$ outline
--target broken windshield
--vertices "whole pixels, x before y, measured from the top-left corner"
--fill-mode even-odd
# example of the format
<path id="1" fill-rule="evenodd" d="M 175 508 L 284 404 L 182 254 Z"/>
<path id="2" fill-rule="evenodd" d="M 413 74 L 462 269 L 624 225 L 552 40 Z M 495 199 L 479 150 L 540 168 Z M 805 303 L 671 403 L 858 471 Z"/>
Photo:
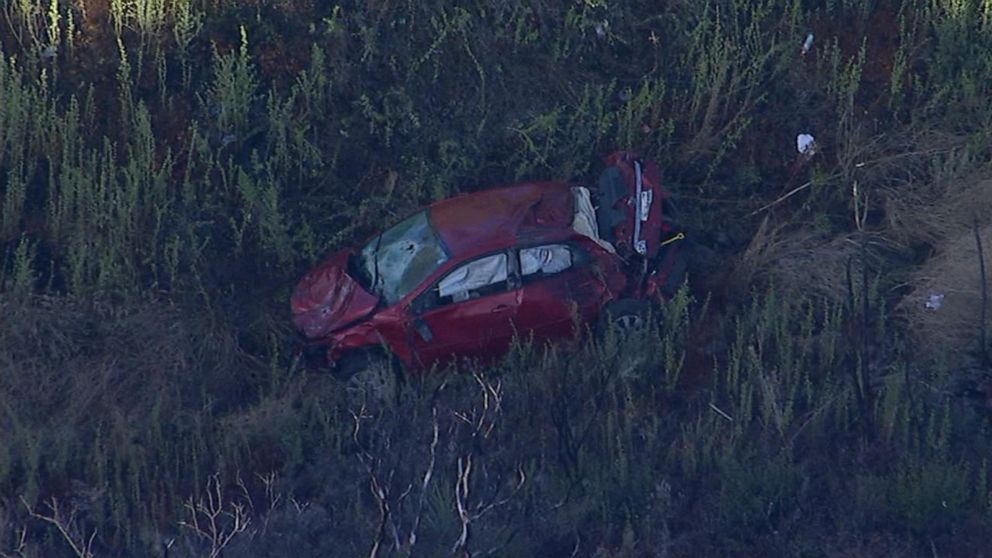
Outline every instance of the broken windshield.
<path id="1" fill-rule="evenodd" d="M 395 304 L 431 275 L 437 268 L 447 261 L 448 257 L 438 237 L 429 223 L 426 211 L 422 211 L 408 218 L 373 238 L 361 251 L 359 265 L 365 279 L 371 287 L 372 292 L 382 297 L 388 305 Z"/>

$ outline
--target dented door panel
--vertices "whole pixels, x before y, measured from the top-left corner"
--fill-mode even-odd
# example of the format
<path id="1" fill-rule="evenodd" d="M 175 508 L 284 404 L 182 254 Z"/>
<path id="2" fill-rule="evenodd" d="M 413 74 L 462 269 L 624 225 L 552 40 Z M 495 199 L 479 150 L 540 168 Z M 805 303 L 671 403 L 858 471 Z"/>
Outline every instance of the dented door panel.
<path id="1" fill-rule="evenodd" d="M 414 357 L 421 366 L 428 368 L 435 364 L 443 364 L 459 357 L 477 357 L 484 358 L 499 355 L 507 350 L 513 335 L 513 321 L 516 311 L 519 292 L 506 291 L 431 309 L 418 316 L 410 316 L 408 326 Z"/>
<path id="2" fill-rule="evenodd" d="M 545 247 L 521 248 L 522 299 L 517 312 L 517 326 L 521 335 L 534 335 L 535 339 L 546 339 L 550 340 L 571 337 L 577 333 L 576 326 L 595 319 L 606 296 L 608 281 L 597 265 L 598 261 L 585 249 L 575 243 L 552 245 L 551 251 L 560 246 L 569 251 L 571 260 L 565 269 L 563 263 L 556 264 L 553 260 L 544 269 L 551 271 L 547 274 L 528 274 L 528 251 Z"/>
<path id="3" fill-rule="evenodd" d="M 513 335 L 513 322 L 520 297 L 509 280 L 509 253 L 504 251 L 484 255 L 457 265 L 432 282 L 411 304 L 406 324 L 407 336 L 414 357 L 421 366 L 427 367 L 461 357 L 488 357 L 505 351 Z"/>

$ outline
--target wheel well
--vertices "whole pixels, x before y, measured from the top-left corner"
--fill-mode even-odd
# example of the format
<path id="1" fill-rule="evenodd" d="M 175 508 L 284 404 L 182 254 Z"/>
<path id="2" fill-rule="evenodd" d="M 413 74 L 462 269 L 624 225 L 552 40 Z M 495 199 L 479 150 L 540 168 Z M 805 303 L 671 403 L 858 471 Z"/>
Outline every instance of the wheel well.
<path id="1" fill-rule="evenodd" d="M 647 300 L 631 298 L 622 298 L 609 301 L 604 307 L 602 313 L 604 317 L 610 315 L 621 315 L 634 313 L 643 315 L 651 310 L 651 302 Z"/>
<path id="2" fill-rule="evenodd" d="M 341 379 L 345 379 L 349 378 L 362 368 L 375 360 L 382 359 L 388 361 L 401 377 L 403 377 L 401 363 L 399 359 L 384 347 L 380 346 L 370 346 L 353 349 L 350 349 L 342 354 L 339 358 L 334 361 L 332 369 L 333 374 Z"/>
<path id="3" fill-rule="evenodd" d="M 600 335 L 605 334 L 614 318 L 626 315 L 637 315 L 643 318 L 647 318 L 652 313 L 653 307 L 651 301 L 643 299 L 627 298 L 621 298 L 609 301 L 605 304 L 600 313 L 597 325 L 597 330 Z"/>

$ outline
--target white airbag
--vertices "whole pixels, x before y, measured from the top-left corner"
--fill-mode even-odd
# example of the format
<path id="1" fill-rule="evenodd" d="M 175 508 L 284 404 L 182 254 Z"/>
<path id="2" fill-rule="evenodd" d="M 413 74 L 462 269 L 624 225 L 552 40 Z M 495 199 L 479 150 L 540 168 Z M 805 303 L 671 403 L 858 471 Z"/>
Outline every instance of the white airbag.
<path id="1" fill-rule="evenodd" d="M 501 253 L 483 258 L 469 263 L 455 270 L 439 282 L 438 288 L 440 297 L 451 297 L 456 301 L 468 299 L 471 291 L 506 280 L 507 276 L 507 261 L 506 254 Z"/>
<path id="2" fill-rule="evenodd" d="M 572 227 L 578 233 L 590 238 L 610 253 L 616 253 L 614 246 L 607 241 L 599 237 L 598 230 L 598 226 L 595 209 L 592 204 L 589 189 L 579 186 L 571 188 L 575 200 Z"/>
<path id="3" fill-rule="evenodd" d="M 571 252 L 567 246 L 561 245 L 551 245 L 524 249 L 520 250 L 521 274 L 526 276 L 539 272 L 546 274 L 558 273 L 572 266 Z"/>

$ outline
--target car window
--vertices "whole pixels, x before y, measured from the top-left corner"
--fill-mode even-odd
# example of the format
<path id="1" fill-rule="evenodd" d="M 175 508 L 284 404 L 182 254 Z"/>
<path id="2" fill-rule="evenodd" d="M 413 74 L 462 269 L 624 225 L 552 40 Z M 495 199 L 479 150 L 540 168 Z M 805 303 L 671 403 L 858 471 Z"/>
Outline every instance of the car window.
<path id="1" fill-rule="evenodd" d="M 444 277 L 437 285 L 437 293 L 440 303 L 453 302 L 459 302 L 500 291 L 505 290 L 507 277 L 507 257 L 505 253 L 500 253 L 474 260 L 457 268 Z"/>
<path id="2" fill-rule="evenodd" d="M 426 211 L 422 211 L 408 218 L 373 238 L 361 251 L 361 270 L 373 292 L 382 296 L 387 304 L 394 304 L 409 293 L 432 274 L 436 269 L 447 261 L 448 257 L 437 235 L 429 222 Z"/>
<path id="3" fill-rule="evenodd" d="M 520 273 L 525 279 L 529 276 L 535 277 L 559 273 L 568 269 L 573 265 L 572 250 L 566 245 L 556 244 L 519 249 Z"/>

